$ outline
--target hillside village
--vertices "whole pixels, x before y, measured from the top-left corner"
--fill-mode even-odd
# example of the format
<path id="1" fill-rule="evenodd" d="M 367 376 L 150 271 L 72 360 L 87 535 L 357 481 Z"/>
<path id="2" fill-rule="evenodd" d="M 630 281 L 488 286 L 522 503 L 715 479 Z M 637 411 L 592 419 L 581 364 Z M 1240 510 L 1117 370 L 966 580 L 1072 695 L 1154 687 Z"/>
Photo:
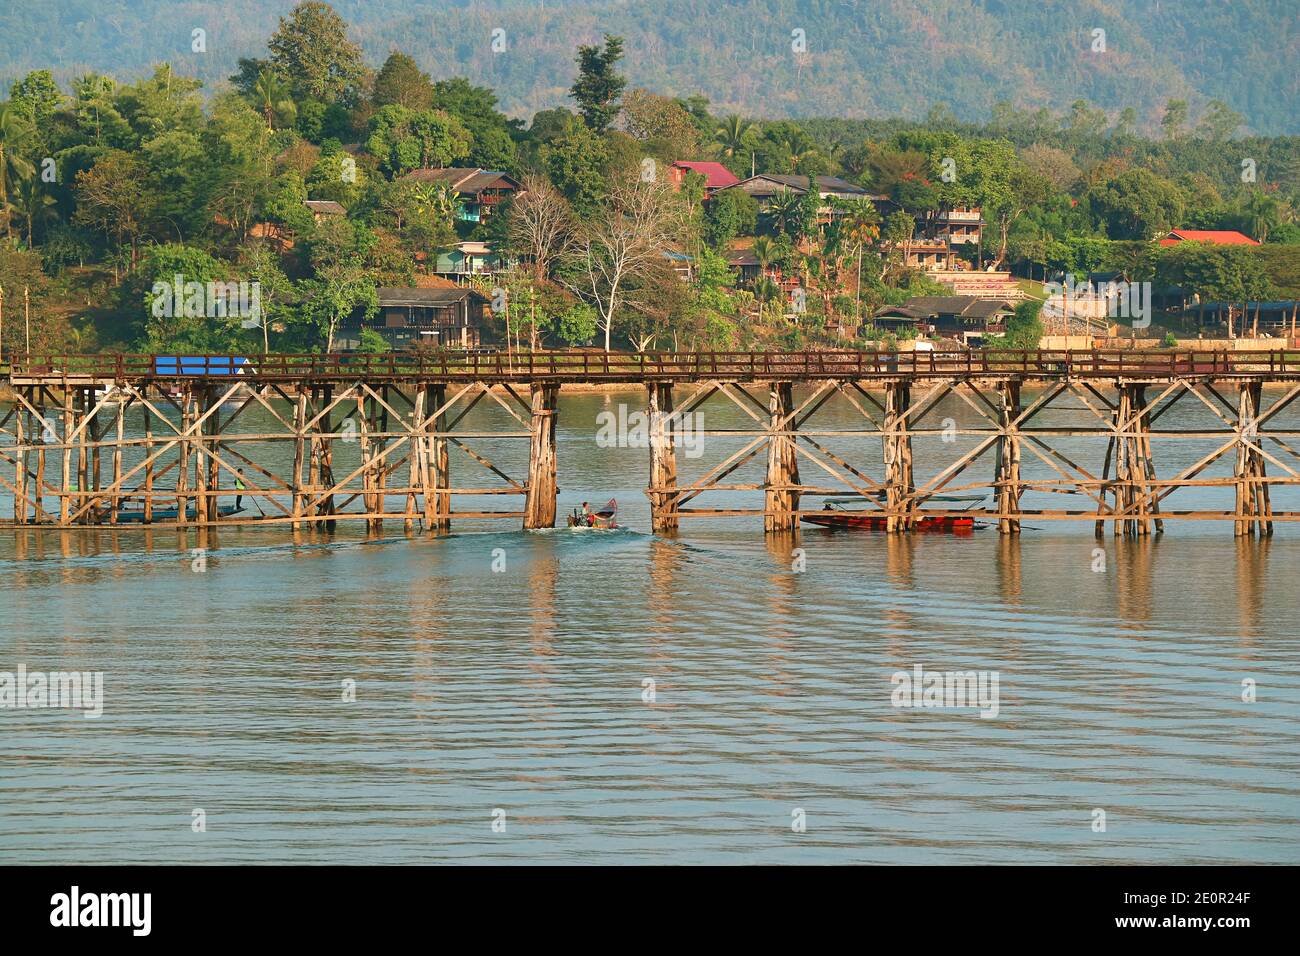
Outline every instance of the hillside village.
<path id="1" fill-rule="evenodd" d="M 626 87 L 620 37 L 577 49 L 570 108 L 539 111 L 526 123 L 500 113 L 493 91 L 454 77 L 435 78 L 400 51 L 372 70 L 329 5 L 305 1 L 280 22 L 263 58 L 244 59 L 226 87 L 207 92 L 165 63 L 134 85 L 91 74 L 62 90 L 45 70 L 16 81 L 0 107 L 0 342 L 3 351 L 204 352 L 559 348 L 728 350 L 850 348 L 1090 347 L 1117 340 L 1156 348 L 1201 341 L 1294 340 L 1300 287 L 1300 142 L 1296 137 L 1235 139 L 1243 119 L 1215 101 L 1194 124 L 1183 100 L 1165 104 L 1159 141 L 1136 136 L 1132 115 L 1110 116 L 1080 100 L 1056 117 L 996 103 L 987 125 L 960 124 L 938 106 L 923 123 L 768 120 L 714 115 L 699 96 L 684 100 Z M 256 288 L 255 307 L 212 295 L 241 282 Z M 1134 291 L 1149 313 L 1126 308 Z"/>

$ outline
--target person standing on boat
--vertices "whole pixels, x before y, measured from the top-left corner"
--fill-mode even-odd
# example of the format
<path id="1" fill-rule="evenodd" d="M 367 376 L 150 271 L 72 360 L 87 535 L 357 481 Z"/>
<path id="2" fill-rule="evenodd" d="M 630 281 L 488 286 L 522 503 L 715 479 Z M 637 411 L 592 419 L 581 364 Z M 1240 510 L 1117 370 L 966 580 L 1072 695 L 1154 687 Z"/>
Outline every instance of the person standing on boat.
<path id="1" fill-rule="evenodd" d="M 594 524 L 592 512 L 590 510 L 589 503 L 584 501 L 581 506 L 582 508 L 583 522 L 584 526 L 590 527 Z"/>
<path id="2" fill-rule="evenodd" d="M 234 485 L 237 492 L 235 506 L 235 512 L 241 511 L 242 497 L 242 491 L 246 489 L 243 480 L 243 469 L 238 469 L 236 475 Z"/>

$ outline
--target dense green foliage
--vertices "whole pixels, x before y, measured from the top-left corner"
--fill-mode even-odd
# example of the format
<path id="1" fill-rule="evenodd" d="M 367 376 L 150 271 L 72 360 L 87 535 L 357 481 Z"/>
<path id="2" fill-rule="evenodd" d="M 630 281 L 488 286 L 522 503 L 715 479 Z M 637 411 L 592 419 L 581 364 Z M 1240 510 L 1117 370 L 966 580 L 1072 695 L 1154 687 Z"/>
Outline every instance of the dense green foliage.
<path id="1" fill-rule="evenodd" d="M 567 104 L 536 112 L 528 123 L 506 116 L 497 90 L 452 74 L 418 42 L 371 62 L 372 12 L 359 14 L 359 30 L 325 4 L 308 0 L 274 24 L 262 48 L 246 48 L 214 90 L 166 62 L 135 81 L 90 72 L 61 83 L 59 73 L 40 68 L 14 78 L 0 104 L 0 280 L 9 316 L 25 288 L 37 315 L 33 347 L 183 349 L 330 348 L 345 318 L 375 313 L 377 286 L 411 284 L 459 240 L 479 240 L 520 265 L 485 282 L 508 293 L 496 337 L 516 345 L 612 343 L 635 348 L 836 345 L 871 335 L 873 309 L 945 289 L 904 264 L 909 242 L 935 235 L 946 210 L 979 205 L 987 224 L 982 245 L 962 247 L 971 266 L 1006 268 L 1028 277 L 1110 270 L 1208 301 L 1300 296 L 1300 137 L 1241 137 L 1242 120 L 1229 105 L 1171 99 L 1151 121 L 1134 107 L 1113 115 L 1080 99 L 1059 111 L 997 103 L 983 123 L 960 122 L 949 108 L 934 108 L 922 119 L 773 119 L 785 106 L 771 101 L 754 117 L 723 111 L 699 94 L 678 98 L 632 84 L 639 71 L 636 35 L 574 45 L 551 78 Z M 784 192 L 762 208 L 737 189 L 706 199 L 704 178 L 692 174 L 670 189 L 663 171 L 678 159 L 717 160 L 741 176 L 758 172 L 842 176 L 908 209 L 899 211 Z M 528 194 L 479 219 L 445 185 L 404 177 L 411 169 L 448 165 L 496 168 L 527 182 Z M 158 312 L 154 290 L 177 276 L 199 283 L 257 282 L 263 293 L 256 317 Z M 1266 241 L 1262 247 L 1160 246 L 1151 241 L 1173 228 L 1236 229 Z M 742 280 L 727 262 L 739 245 L 758 266 Z M 509 91 L 512 38 L 507 30 L 499 84 Z M 842 14 L 820 7 L 808 42 Z M 313 213 L 308 199 L 338 202 L 344 215 Z M 19 325 L 6 322 L 4 348 L 19 347 Z M 972 23 L 998 15 L 991 0 Z M 804 82 L 813 84 L 820 67 L 808 63 Z M 763 20 L 761 3 L 744 22 Z"/>

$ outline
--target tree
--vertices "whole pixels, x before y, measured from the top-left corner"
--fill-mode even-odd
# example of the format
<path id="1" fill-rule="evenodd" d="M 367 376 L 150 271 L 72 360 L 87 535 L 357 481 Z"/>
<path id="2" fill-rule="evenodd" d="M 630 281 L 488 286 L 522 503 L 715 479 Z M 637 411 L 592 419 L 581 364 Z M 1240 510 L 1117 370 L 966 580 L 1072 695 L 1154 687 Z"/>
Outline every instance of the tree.
<path id="1" fill-rule="evenodd" d="M 677 100 L 654 94 L 642 89 L 635 89 L 626 96 L 623 103 L 623 116 L 627 131 L 651 151 L 671 160 L 696 154 L 699 148 L 699 135 L 693 119 Z"/>
<path id="2" fill-rule="evenodd" d="M 472 137 L 458 119 L 440 110 L 412 111 L 403 106 L 392 105 L 383 107 L 371 117 L 366 150 L 381 160 L 385 168 L 397 176 L 414 168 L 445 167 L 468 154 Z"/>
<path id="3" fill-rule="evenodd" d="M 539 152 L 541 164 L 551 181 L 570 203 L 578 216 L 585 218 L 595 214 L 605 194 L 604 169 L 610 159 L 610 152 L 604 139 L 580 122 L 572 119 L 563 133 L 542 146 Z"/>
<path id="4" fill-rule="evenodd" d="M 523 194 L 514 201 L 508 214 L 508 234 L 510 246 L 532 261 L 535 279 L 546 279 L 551 261 L 563 257 L 572 241 L 574 228 L 572 211 L 562 195 L 542 175 L 528 174 L 522 179 Z"/>
<path id="5" fill-rule="evenodd" d="M 334 217 L 321 223 L 308 245 L 311 264 L 314 276 L 300 284 L 305 293 L 302 304 L 305 316 L 315 322 L 326 342 L 326 352 L 333 352 L 334 338 L 339 324 L 354 312 L 361 309 L 365 318 L 373 316 L 378 308 L 376 282 L 365 258 L 374 238 L 360 233 L 352 223 L 340 217 Z"/>
<path id="6" fill-rule="evenodd" d="M 268 69 L 260 73 L 252 89 L 250 98 L 265 120 L 268 130 L 274 130 L 277 118 L 290 125 L 296 113 L 296 107 L 291 98 L 288 84 L 277 73 Z"/>
<path id="7" fill-rule="evenodd" d="M 129 247 L 129 261 L 133 268 L 137 260 L 137 243 L 156 207 L 156 198 L 148 187 L 143 164 L 129 153 L 119 150 L 108 150 L 90 170 L 79 173 L 76 180 L 78 205 L 76 219 L 113 237 L 119 250 Z"/>
<path id="8" fill-rule="evenodd" d="M 34 137 L 34 126 L 11 102 L 0 104 L 0 214 L 4 215 L 6 236 L 12 236 L 12 227 L 10 219 L 10 193 L 17 179 L 32 175 L 35 170 L 32 165 L 22 154 L 31 144 Z"/>
<path id="9" fill-rule="evenodd" d="M 1151 239 L 1156 233 L 1167 231 L 1178 226 L 1183 214 L 1183 202 L 1181 193 L 1173 183 L 1145 169 L 1133 168 L 1110 177 L 1092 187 L 1087 194 L 1094 214 L 1105 226 L 1111 239 Z"/>
<path id="10" fill-rule="evenodd" d="M 714 140 L 723 155 L 729 158 L 735 158 L 747 151 L 752 151 L 752 143 L 757 131 L 756 125 L 734 114 L 724 118 L 714 131 Z"/>
<path id="11" fill-rule="evenodd" d="M 434 98 L 434 86 L 428 75 L 421 71 L 413 59 L 404 53 L 392 52 L 375 78 L 372 101 L 376 107 L 395 105 L 414 111 L 425 110 L 432 107 Z"/>
<path id="12" fill-rule="evenodd" d="M 884 222 L 880 237 L 886 253 L 882 258 L 882 279 L 889 269 L 893 255 L 898 248 L 903 247 L 905 256 L 908 245 L 915 234 L 916 222 L 913 216 L 905 210 L 897 210 L 889 215 Z"/>
<path id="13" fill-rule="evenodd" d="M 19 182 L 14 193 L 12 206 L 17 213 L 26 223 L 26 237 L 28 247 L 34 246 L 34 233 L 36 225 L 42 225 L 54 216 L 55 199 L 46 192 L 38 176 L 34 174 Z"/>
<path id="14" fill-rule="evenodd" d="M 279 331 L 287 326 L 290 313 L 290 304 L 297 295 L 293 284 L 281 269 L 278 256 L 267 243 L 258 241 L 244 245 L 240 250 L 239 263 L 248 280 L 258 284 L 258 297 L 260 313 L 256 318 L 262 334 L 264 354 L 269 351 L 269 333 L 273 326 Z"/>
<path id="15" fill-rule="evenodd" d="M 572 255 L 576 280 L 571 280 L 571 287 L 598 309 L 598 326 L 604 333 L 604 350 L 610 351 L 615 317 L 626 302 L 634 297 L 628 290 L 629 284 L 646 280 L 665 263 L 664 253 L 679 235 L 682 213 L 669 186 L 656 182 L 636 181 L 615 186 L 598 215 L 581 227 Z"/>
<path id="16" fill-rule="evenodd" d="M 245 240 L 272 192 L 274 162 L 270 147 L 271 135 L 262 118 L 244 99 L 228 93 L 214 103 L 212 118 L 202 136 L 207 166 L 204 185 L 208 209 L 216 220 L 229 228 L 238 241 Z"/>
<path id="17" fill-rule="evenodd" d="M 353 99 L 365 72 L 361 51 L 349 38 L 345 21 L 327 4 L 316 0 L 306 0 L 293 8 L 288 17 L 280 17 L 278 28 L 268 43 L 272 61 L 279 72 L 288 79 L 298 95 L 309 97 L 325 102 Z"/>
<path id="18" fill-rule="evenodd" d="M 1210 102 L 1197 130 L 1200 135 L 1214 142 L 1227 141 L 1244 122 L 1244 117 L 1230 108 L 1222 101 L 1217 99 Z"/>
<path id="19" fill-rule="evenodd" d="M 1040 318 L 1043 303 L 1036 300 L 1027 300 L 1016 305 L 1012 316 L 1006 320 L 1005 331 L 998 344 L 1003 347 L 1013 349 L 1037 349 L 1045 331 Z"/>
<path id="20" fill-rule="evenodd" d="M 598 133 L 605 132 L 619 112 L 621 95 L 626 85 L 626 79 L 615 71 L 615 65 L 622 57 L 624 38 L 605 34 L 603 50 L 600 46 L 579 45 L 576 59 L 580 72 L 569 93 L 577 103 L 581 115 L 588 128 Z"/>
<path id="21" fill-rule="evenodd" d="M 855 252 L 856 260 L 856 278 L 854 298 L 855 308 L 855 321 L 861 321 L 861 282 L 863 257 L 866 246 L 879 237 L 881 218 L 875 204 L 869 199 L 858 199 L 845 202 L 836 202 L 836 207 L 844 214 L 839 223 L 839 231 L 843 238 Z"/>
<path id="22" fill-rule="evenodd" d="M 811 228 L 812 223 L 808 214 L 808 207 L 804 200 L 806 195 L 784 188 L 773 196 L 766 211 L 766 217 L 772 228 L 776 233 L 788 236 L 796 240 L 807 234 Z M 808 195 L 817 195 L 815 190 L 810 189 Z"/>
<path id="23" fill-rule="evenodd" d="M 1186 101 L 1181 99 L 1172 99 L 1167 102 L 1161 122 L 1161 126 L 1164 131 L 1166 139 L 1172 140 L 1177 139 L 1181 136 L 1188 117 L 1188 105 Z"/>
<path id="24" fill-rule="evenodd" d="M 715 250 L 725 250 L 731 240 L 740 235 L 752 235 L 757 227 L 758 207 L 756 200 L 742 189 L 734 188 L 717 191 L 705 206 L 704 238 Z"/>
<path id="25" fill-rule="evenodd" d="M 16 82 L 11 86 L 11 105 L 39 130 L 47 126 L 64 103 L 65 97 L 59 89 L 50 70 L 30 71 L 23 79 Z"/>

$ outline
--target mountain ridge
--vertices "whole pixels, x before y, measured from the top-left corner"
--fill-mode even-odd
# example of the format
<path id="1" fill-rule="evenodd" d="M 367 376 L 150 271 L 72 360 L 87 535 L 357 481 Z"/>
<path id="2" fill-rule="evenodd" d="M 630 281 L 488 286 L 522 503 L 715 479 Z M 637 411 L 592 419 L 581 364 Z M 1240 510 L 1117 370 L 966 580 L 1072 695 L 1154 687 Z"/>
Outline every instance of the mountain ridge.
<path id="1" fill-rule="evenodd" d="M 921 118 L 934 104 L 945 103 L 960 120 L 982 121 L 996 100 L 1061 113 L 1080 98 L 1113 114 L 1132 106 L 1141 130 L 1154 132 L 1167 99 L 1187 99 L 1195 117 L 1215 98 L 1245 116 L 1248 131 L 1269 135 L 1300 133 L 1300 77 L 1289 68 L 1300 52 L 1295 0 L 1107 0 L 928 0 L 921 6 L 910 0 L 675 0 L 653 4 L 609 0 L 494 0 L 450 5 L 423 0 L 339 0 L 333 3 L 374 68 L 395 48 L 407 53 L 436 78 L 460 75 L 497 90 L 504 110 L 519 117 L 566 103 L 577 44 L 596 42 L 605 31 L 626 37 L 625 71 L 631 84 L 669 95 L 705 94 L 715 110 L 765 118 L 824 116 Z M 234 71 L 238 57 L 265 56 L 265 42 L 294 0 L 129 0 L 52 0 L 0 10 L 0 79 L 7 85 L 30 70 L 49 68 L 63 84 L 90 69 L 131 80 L 163 60 L 214 90 Z M 193 30 L 204 29 L 205 52 L 192 51 Z"/>

